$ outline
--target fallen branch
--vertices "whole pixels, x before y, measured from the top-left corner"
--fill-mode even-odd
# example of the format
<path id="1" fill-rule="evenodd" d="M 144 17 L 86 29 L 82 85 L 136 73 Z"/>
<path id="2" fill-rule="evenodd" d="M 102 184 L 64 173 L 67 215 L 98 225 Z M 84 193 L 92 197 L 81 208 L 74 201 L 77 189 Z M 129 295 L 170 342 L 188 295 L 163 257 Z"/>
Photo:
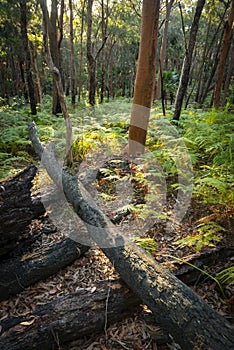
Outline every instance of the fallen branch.
<path id="1" fill-rule="evenodd" d="M 189 288 L 170 273 L 166 271 L 153 259 L 144 251 L 133 243 L 124 241 L 124 237 L 120 236 L 116 229 L 92 200 L 76 177 L 70 175 L 60 168 L 54 156 L 53 150 L 48 148 L 45 152 L 38 138 L 35 124 L 33 122 L 29 127 L 30 137 L 35 150 L 42 160 L 50 176 L 54 181 L 64 192 L 68 201 L 72 204 L 74 210 L 85 223 L 90 236 L 99 245 L 115 267 L 121 277 L 133 291 L 151 310 L 158 319 L 160 326 L 174 337 L 175 341 L 179 343 L 182 349 L 188 350 L 195 349 L 230 350 L 234 342 L 234 329 L 227 321 L 207 304 Z"/>

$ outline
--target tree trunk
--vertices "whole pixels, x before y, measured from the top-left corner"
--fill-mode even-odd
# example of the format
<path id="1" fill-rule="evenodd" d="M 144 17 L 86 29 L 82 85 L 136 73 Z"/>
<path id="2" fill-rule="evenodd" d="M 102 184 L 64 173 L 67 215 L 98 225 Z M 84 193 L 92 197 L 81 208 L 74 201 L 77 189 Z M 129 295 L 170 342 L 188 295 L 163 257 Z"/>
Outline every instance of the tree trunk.
<path id="1" fill-rule="evenodd" d="M 85 10 L 86 0 L 84 0 L 82 1 L 81 10 L 81 22 L 80 41 L 80 56 L 79 67 L 79 71 L 78 90 L 78 100 L 80 103 L 82 95 L 83 76 L 83 71 L 82 73 L 83 67 L 83 42 L 84 24 L 84 19 L 85 15 L 84 14 Z"/>
<path id="2" fill-rule="evenodd" d="M 49 46 L 51 54 L 51 56 L 55 66 L 59 69 L 60 67 L 60 56 L 58 42 L 57 24 L 58 14 L 57 8 L 58 4 L 57 5 L 57 0 L 52 0 L 51 3 L 51 13 L 48 25 L 49 42 Z M 55 77 L 53 77 L 53 92 L 52 94 L 53 98 L 52 113 L 55 115 L 59 113 L 61 113 L 61 109 L 58 92 L 57 87 L 57 85 Z"/>
<path id="3" fill-rule="evenodd" d="M 47 63 L 56 83 L 60 104 L 65 122 L 66 128 L 66 162 L 69 167 L 72 163 L 73 159 L 72 158 L 72 127 L 70 117 L 67 110 L 65 97 L 62 84 L 60 72 L 58 68 L 54 63 L 49 46 L 48 41 L 48 37 L 49 17 L 48 12 L 47 5 L 45 0 L 40 0 L 40 4 L 43 12 L 43 17 L 44 31 L 43 35 L 44 43 L 44 49 Z"/>
<path id="4" fill-rule="evenodd" d="M 106 281 L 99 283 L 96 290 L 91 294 L 84 290 L 78 291 L 57 299 L 31 313 L 27 316 L 17 317 L 1 321 L 1 329 L 0 346 L 1 350 L 42 350 L 49 350 L 76 339 L 87 336 L 93 335 L 105 330 L 111 324 L 120 321 L 140 309 L 139 305 L 140 301 L 123 283 L 118 280 L 116 281 Z M 23 326 L 22 322 L 27 322 Z"/>
<path id="5" fill-rule="evenodd" d="M 70 18 L 70 60 L 70 68 L 71 94 L 71 101 L 73 109 L 75 106 L 76 88 L 76 78 L 75 80 L 76 74 L 75 70 L 74 53 L 74 37 L 73 30 L 74 32 L 73 25 L 73 9 L 72 0 L 69 0 Z"/>
<path id="6" fill-rule="evenodd" d="M 163 329 L 170 333 L 183 350 L 199 349 L 228 350 L 233 347 L 234 337 L 233 327 L 221 316 L 216 312 L 188 287 L 171 274 L 162 268 L 159 264 L 137 245 L 126 240 L 111 223 L 101 211 L 76 177 L 73 177 L 62 170 L 55 159 L 53 150 L 49 147 L 44 151 L 38 138 L 34 122 L 29 127 L 30 137 L 36 151 L 40 157 L 43 155 L 44 164 L 49 175 L 64 192 L 68 201 L 72 204 L 74 210 L 85 224 L 89 235 L 103 251 L 110 260 L 122 278 L 132 290 L 151 310 L 157 318 L 159 323 Z M 58 180 L 62 173 L 62 188 Z"/>
<path id="7" fill-rule="evenodd" d="M 94 107 L 95 103 L 96 81 L 96 61 L 93 53 L 92 46 L 92 12 L 93 0 L 88 0 L 87 5 L 87 50 L 88 70 L 89 90 L 89 104 Z"/>
<path id="8" fill-rule="evenodd" d="M 0 300 L 8 299 L 9 297 L 22 291 L 29 286 L 52 275 L 76 260 L 88 250 L 88 246 L 82 246 L 70 239 L 66 239 L 64 240 L 52 245 L 46 249 L 41 249 L 32 253 L 29 251 L 24 251 L 15 258 L 6 259 L 0 262 Z"/>
<path id="9" fill-rule="evenodd" d="M 21 78 L 22 83 L 21 86 L 23 91 L 24 99 L 27 100 L 28 100 L 28 94 L 27 90 L 26 85 L 24 74 L 24 61 L 21 59 L 19 59 L 19 66 Z"/>
<path id="10" fill-rule="evenodd" d="M 26 12 L 27 14 L 26 4 L 26 0 L 20 0 L 20 7 L 21 25 L 21 29 L 23 44 L 25 56 L 26 68 L 26 73 L 28 89 L 30 104 L 31 113 L 34 115 L 38 114 L 37 113 L 36 107 L 35 92 L 31 65 L 32 67 L 31 60 L 30 47 L 29 47 L 27 31 L 27 17 Z"/>
<path id="11" fill-rule="evenodd" d="M 108 19 L 109 13 L 109 0 L 107 0 L 106 7 L 105 9 L 105 7 L 104 0 L 101 1 L 102 13 L 102 43 L 105 43 L 107 36 Z M 106 50 L 102 49 L 101 64 L 101 87 L 100 102 L 103 103 L 105 90 L 105 76 L 106 68 L 105 55 L 105 51 Z"/>
<path id="12" fill-rule="evenodd" d="M 220 105 L 221 93 L 221 87 L 222 89 L 224 71 L 226 59 L 228 53 L 230 38 L 231 40 L 232 30 L 232 26 L 234 19 L 234 0 L 232 0 L 230 13 L 227 21 L 225 24 L 224 34 L 223 37 L 221 49 L 218 66 L 217 71 L 216 82 L 214 92 L 213 107 L 217 109 L 218 109 Z"/>
<path id="13" fill-rule="evenodd" d="M 157 80 L 156 95 L 156 99 L 160 99 L 161 95 L 161 84 L 162 79 L 161 77 L 163 74 L 165 62 L 165 58 L 167 42 L 167 36 L 171 9 L 174 2 L 174 0 L 170 0 L 168 4 L 168 0 L 166 0 L 166 16 L 165 21 L 163 34 L 161 46 L 160 51 L 160 59 L 161 65 L 160 63 L 159 68 Z"/>
<path id="14" fill-rule="evenodd" d="M 142 14 L 141 35 L 138 64 L 134 90 L 133 104 L 132 108 L 129 132 L 128 145 L 128 154 L 134 156 L 139 153 L 144 153 L 144 150 L 146 138 L 151 105 L 155 78 L 156 62 L 156 53 L 157 43 L 158 27 L 159 11 L 160 1 L 150 0 L 144 0 L 143 3 Z"/>
<path id="15" fill-rule="evenodd" d="M 42 109 L 42 102 L 43 104 L 42 95 L 42 91 L 41 82 L 38 70 L 37 57 L 37 46 L 32 44 L 31 43 L 32 61 L 33 68 L 35 79 L 35 89 L 36 103 L 39 104 Z"/>
<path id="16" fill-rule="evenodd" d="M 31 220 L 38 217 L 43 214 L 44 214 L 45 210 L 42 204 L 38 198 L 34 199 L 31 198 L 30 190 L 32 186 L 32 181 L 37 171 L 35 166 L 30 166 L 9 181 L 1 183 L 0 192 L 1 203 L 0 204 L 1 211 L 0 222 L 0 256 L 5 254 L 14 249 L 21 233 L 25 231 L 26 227 L 30 224 Z"/>
<path id="17" fill-rule="evenodd" d="M 194 48 L 195 46 L 199 23 L 202 11 L 205 4 L 205 0 L 198 0 L 197 3 L 193 21 L 191 28 L 189 41 L 188 46 L 186 49 L 185 56 L 181 73 L 179 85 L 177 92 L 175 104 L 175 109 L 174 113 L 173 120 L 177 121 L 179 120 L 182 107 L 183 100 L 186 92 L 189 80 L 189 76 L 192 59 Z"/>
<path id="18" fill-rule="evenodd" d="M 225 107 L 225 105 L 227 97 L 228 90 L 231 82 L 231 79 L 234 73 L 234 36 L 232 42 L 232 43 L 230 51 L 231 51 L 230 54 L 229 64 L 228 67 L 227 74 L 224 87 L 222 102 L 222 107 Z M 232 99 L 232 100 L 234 104 L 234 99 Z"/>

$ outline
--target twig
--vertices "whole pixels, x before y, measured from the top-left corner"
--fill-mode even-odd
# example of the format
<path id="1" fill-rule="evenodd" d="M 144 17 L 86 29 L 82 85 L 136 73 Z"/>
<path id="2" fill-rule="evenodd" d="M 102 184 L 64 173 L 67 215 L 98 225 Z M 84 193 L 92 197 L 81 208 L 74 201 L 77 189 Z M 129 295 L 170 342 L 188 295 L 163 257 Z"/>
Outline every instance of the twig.
<path id="1" fill-rule="evenodd" d="M 106 343 L 108 338 L 107 330 L 108 316 L 107 311 L 108 313 L 108 307 L 110 292 L 110 287 L 108 287 L 107 298 L 106 297 L 105 312 L 105 321 L 104 328 Z"/>

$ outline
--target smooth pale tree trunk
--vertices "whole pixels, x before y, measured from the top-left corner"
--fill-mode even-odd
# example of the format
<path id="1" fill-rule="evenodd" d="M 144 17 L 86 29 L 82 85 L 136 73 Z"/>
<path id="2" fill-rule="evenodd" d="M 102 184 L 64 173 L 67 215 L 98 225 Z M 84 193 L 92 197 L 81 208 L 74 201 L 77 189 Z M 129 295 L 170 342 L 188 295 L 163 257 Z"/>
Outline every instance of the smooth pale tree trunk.
<path id="1" fill-rule="evenodd" d="M 156 66 L 156 53 L 157 45 L 158 27 L 160 0 L 144 0 L 143 3 L 142 13 L 141 34 L 138 64 L 134 89 L 133 105 L 132 107 L 129 132 L 128 145 L 128 154 L 131 156 L 144 153 L 149 117 L 150 117 L 150 110 L 152 101 Z"/>
<path id="2" fill-rule="evenodd" d="M 166 0 L 166 16 L 165 21 L 163 34 L 161 46 L 160 51 L 160 62 L 158 74 L 156 92 L 156 99 L 160 99 L 161 95 L 162 79 L 162 77 L 164 69 L 165 62 L 165 58 L 167 43 L 167 37 L 169 24 L 171 9 L 173 5 L 174 1 L 175 0 L 172 0 L 168 2 L 168 0 Z"/>
<path id="3" fill-rule="evenodd" d="M 30 105 L 31 113 L 34 115 L 38 114 L 37 113 L 36 106 L 35 91 L 33 78 L 32 73 L 32 67 L 31 56 L 28 38 L 27 29 L 27 15 L 26 0 L 20 0 L 20 6 L 21 24 L 21 28 L 22 38 L 25 56 L 26 70 L 26 74 L 28 90 Z"/>
<path id="4" fill-rule="evenodd" d="M 223 82 L 223 78 L 225 66 L 225 64 L 227 56 L 232 33 L 232 27 L 234 19 L 234 0 L 232 0 L 231 7 L 231 8 L 228 19 L 225 25 L 222 43 L 219 60 L 217 71 L 216 82 L 214 92 L 213 107 L 217 109 L 220 107 L 221 91 Z"/>
<path id="5" fill-rule="evenodd" d="M 189 77 L 193 53 L 196 41 L 197 32 L 198 32 L 199 23 L 203 8 L 205 4 L 205 0 L 198 0 L 191 28 L 188 46 L 187 46 L 186 50 L 182 69 L 181 73 L 179 86 L 177 92 L 175 104 L 175 109 L 174 113 L 173 120 L 177 121 L 179 120 L 182 107 L 183 101 L 187 88 L 189 80 Z"/>

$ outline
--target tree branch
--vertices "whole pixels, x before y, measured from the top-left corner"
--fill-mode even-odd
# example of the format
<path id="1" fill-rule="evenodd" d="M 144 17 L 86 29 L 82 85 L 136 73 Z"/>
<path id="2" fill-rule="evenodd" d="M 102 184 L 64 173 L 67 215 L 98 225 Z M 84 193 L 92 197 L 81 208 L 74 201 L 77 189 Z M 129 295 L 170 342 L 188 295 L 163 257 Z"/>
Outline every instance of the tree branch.
<path id="1" fill-rule="evenodd" d="M 233 327 L 219 314 L 215 311 L 188 287 L 171 274 L 164 269 L 140 247 L 124 238 L 105 215 L 97 206 L 78 179 L 61 170 L 50 147 L 42 153 L 42 147 L 38 138 L 35 124 L 34 123 L 29 126 L 30 137 L 37 152 L 38 149 L 40 155 L 49 175 L 63 190 L 68 200 L 72 205 L 76 213 L 85 223 L 90 236 L 99 246 L 110 260 L 123 280 L 133 291 L 151 310 L 158 320 L 162 328 L 172 335 L 177 343 L 178 342 L 183 350 L 200 349 L 229 350 L 233 347 L 234 337 Z"/>

